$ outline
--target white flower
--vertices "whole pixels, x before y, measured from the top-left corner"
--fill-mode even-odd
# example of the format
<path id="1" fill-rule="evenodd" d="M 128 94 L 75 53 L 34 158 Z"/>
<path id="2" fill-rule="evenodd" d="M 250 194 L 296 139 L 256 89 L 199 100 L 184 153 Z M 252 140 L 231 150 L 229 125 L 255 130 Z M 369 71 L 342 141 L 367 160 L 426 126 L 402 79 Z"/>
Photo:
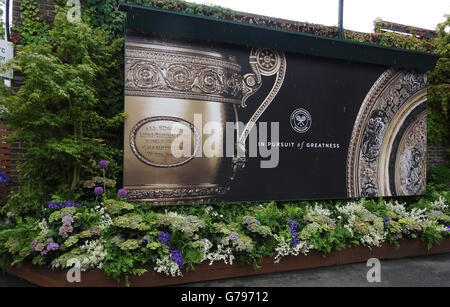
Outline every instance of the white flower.
<path id="1" fill-rule="evenodd" d="M 232 265 L 235 258 L 231 247 L 226 247 L 220 244 L 219 244 L 216 251 L 212 252 L 208 252 L 208 253 L 204 255 L 204 260 L 210 260 L 209 265 L 213 265 L 214 261 L 219 261 L 223 260 L 225 264 L 229 264 Z M 212 243 L 210 247 L 209 250 L 212 246 Z"/>
<path id="2" fill-rule="evenodd" d="M 387 209 L 392 211 L 398 215 L 404 218 L 410 218 L 416 221 L 424 221 L 427 217 L 426 213 L 427 209 L 423 209 L 413 208 L 409 213 L 406 209 L 406 204 L 404 203 L 402 204 L 395 200 L 395 204 L 390 203 L 392 202 L 386 203 L 386 205 Z"/>
<path id="3" fill-rule="evenodd" d="M 364 245 L 369 247 L 372 246 L 380 246 L 386 239 L 386 233 L 384 229 L 383 223 L 379 217 L 367 210 L 364 206 L 364 201 L 362 200 L 358 202 L 350 202 L 343 206 L 337 206 L 336 208 L 338 212 L 347 217 L 348 221 L 344 228 L 348 230 L 353 237 L 355 233 L 354 227 L 357 220 L 364 222 L 368 228 L 368 234 L 363 235 L 360 239 L 360 242 Z"/>
<path id="4" fill-rule="evenodd" d="M 287 241 L 284 237 L 279 237 L 278 235 L 274 235 L 274 238 L 278 241 L 278 245 L 275 250 L 277 253 L 275 257 L 274 263 L 279 263 L 282 257 L 284 257 L 290 255 L 297 256 L 301 253 L 305 255 L 307 255 L 311 249 L 313 249 L 313 245 L 305 241 L 300 241 L 298 245 L 294 248 L 289 238 Z"/>
<path id="5" fill-rule="evenodd" d="M 5 107 L 7 106 L 1 105 L 0 106 L 0 117 L 1 119 L 4 115 L 9 113 L 9 110 Z"/>
<path id="6" fill-rule="evenodd" d="M 327 209 L 324 208 L 320 205 L 316 203 L 314 207 L 308 207 L 307 209 L 306 218 L 308 218 L 312 220 L 317 217 L 322 217 L 324 216 L 329 217 L 331 214 L 331 212 Z"/>
<path id="7" fill-rule="evenodd" d="M 104 206 L 96 206 L 94 210 L 93 208 L 92 210 L 94 213 L 98 213 L 100 216 L 100 229 L 103 230 L 114 224 L 113 223 L 112 219 L 110 216 L 107 212 Z"/>
<path id="8" fill-rule="evenodd" d="M 156 262 L 155 268 L 153 269 L 159 273 L 163 273 L 167 275 L 168 276 L 177 277 L 175 276 L 180 276 L 182 277 L 183 275 L 177 263 L 171 259 L 169 255 L 165 255 L 162 259 L 157 259 Z"/>
<path id="9" fill-rule="evenodd" d="M 84 271 L 97 268 L 99 269 L 103 268 L 104 262 L 107 256 L 107 252 L 101 240 L 95 240 L 91 241 L 87 241 L 79 248 L 80 254 L 74 256 L 70 258 L 78 260 L 81 266 L 81 270 Z M 61 257 L 56 259 L 52 261 L 52 268 L 59 268 L 63 269 L 67 268 L 67 258 L 62 255 Z"/>
<path id="10" fill-rule="evenodd" d="M 47 234 L 49 231 L 48 225 L 46 220 L 44 219 L 38 224 L 41 231 L 40 230 L 40 235 L 47 236 Z"/>
<path id="11" fill-rule="evenodd" d="M 436 210 L 438 210 L 444 212 L 448 209 L 448 204 L 446 204 L 446 201 L 444 197 L 440 195 L 438 200 L 434 201 L 435 202 L 430 203 L 430 207 Z"/>

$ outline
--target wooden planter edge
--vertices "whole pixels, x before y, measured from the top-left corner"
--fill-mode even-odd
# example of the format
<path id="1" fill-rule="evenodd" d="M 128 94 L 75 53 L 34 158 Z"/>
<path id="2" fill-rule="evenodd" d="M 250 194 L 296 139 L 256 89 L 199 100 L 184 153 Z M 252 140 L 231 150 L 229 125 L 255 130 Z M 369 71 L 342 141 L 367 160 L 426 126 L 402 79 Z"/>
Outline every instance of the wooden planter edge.
<path id="1" fill-rule="evenodd" d="M 232 265 L 227 265 L 222 262 L 217 262 L 211 265 L 203 263 L 196 266 L 195 271 L 183 272 L 184 277 L 171 277 L 155 272 L 151 267 L 142 277 L 132 276 L 129 279 L 131 286 L 144 287 L 177 285 L 182 284 L 239 277 L 264 274 L 322 267 L 354 263 L 364 262 L 371 258 L 390 259 L 437 254 L 450 253 L 450 238 L 446 238 L 428 251 L 419 240 L 401 241 L 399 249 L 391 244 L 386 243 L 379 247 L 369 248 L 360 246 L 344 249 L 340 251 L 334 251 L 323 258 L 318 252 L 312 251 L 308 255 L 290 256 L 281 259 L 280 263 L 276 264 L 271 256 L 264 259 L 260 269 L 256 270 L 250 266 L 242 266 L 236 263 Z M 94 270 L 81 273 L 81 283 L 69 283 L 66 278 L 67 271 L 54 271 L 48 268 L 36 266 L 27 263 L 20 266 L 7 266 L 5 271 L 38 286 L 47 287 L 110 287 L 125 286 L 124 282 L 119 283 L 111 278 L 106 276 L 102 270 Z"/>

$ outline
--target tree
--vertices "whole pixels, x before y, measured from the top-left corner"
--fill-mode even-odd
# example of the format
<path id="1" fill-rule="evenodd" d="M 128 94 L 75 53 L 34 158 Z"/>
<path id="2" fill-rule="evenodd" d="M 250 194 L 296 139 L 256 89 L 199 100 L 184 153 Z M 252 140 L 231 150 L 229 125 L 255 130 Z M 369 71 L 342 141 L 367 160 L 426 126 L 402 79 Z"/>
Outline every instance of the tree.
<path id="1" fill-rule="evenodd" d="M 117 103 L 122 97 L 110 97 L 111 93 L 120 95 L 122 88 L 114 80 L 122 81 L 115 70 L 122 65 L 122 39 L 110 40 L 108 33 L 101 29 L 94 29 L 85 23 L 72 23 L 67 20 L 65 12 L 60 10 L 55 18 L 53 27 L 46 38 L 19 48 L 16 56 L 10 65 L 24 75 L 24 82 L 16 94 L 3 98 L 3 103 L 10 112 L 5 116 L 5 120 L 13 132 L 11 139 L 25 143 L 26 147 L 19 171 L 22 186 L 43 191 L 43 195 L 51 195 L 56 191 L 69 191 L 72 195 L 79 190 L 82 181 L 95 174 L 96 170 L 95 162 L 104 159 L 112 161 L 110 170 L 118 172 L 121 158 L 120 138 L 121 125 L 124 117 Z M 111 104 L 116 104 L 116 113 L 111 112 Z"/>

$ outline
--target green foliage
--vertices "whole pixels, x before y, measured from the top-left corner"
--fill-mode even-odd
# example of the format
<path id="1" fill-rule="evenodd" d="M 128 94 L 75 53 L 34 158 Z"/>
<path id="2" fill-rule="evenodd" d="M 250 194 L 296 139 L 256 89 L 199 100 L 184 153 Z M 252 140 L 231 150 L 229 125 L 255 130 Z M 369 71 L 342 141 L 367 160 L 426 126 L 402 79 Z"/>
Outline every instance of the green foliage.
<path id="1" fill-rule="evenodd" d="M 450 161 L 440 161 L 438 162 L 434 162 L 429 166 L 427 176 L 427 195 L 432 196 L 437 191 L 450 190 Z"/>
<path id="2" fill-rule="evenodd" d="M 17 31 L 21 37 L 21 43 L 24 44 L 34 43 L 38 44 L 42 42 L 47 40 L 49 35 L 50 25 L 43 21 L 39 15 L 39 9 L 35 0 L 22 0 L 19 7 L 20 13 L 21 24 L 19 27 L 15 27 L 13 31 Z"/>
<path id="3" fill-rule="evenodd" d="M 2 206 L 0 210 L 0 215 L 9 213 L 14 216 L 33 216 L 39 218 L 43 215 L 44 209 L 42 205 L 41 199 L 45 198 L 46 194 L 42 192 L 42 190 L 38 189 L 28 186 L 24 186 L 20 193 L 15 193 L 10 196 L 6 205 Z"/>
<path id="4" fill-rule="evenodd" d="M 82 18 L 88 22 L 91 26 L 96 28 L 98 27 L 110 33 L 111 37 L 122 37 L 124 32 L 124 24 L 126 15 L 118 10 L 118 7 L 121 1 L 117 0 L 82 0 Z"/>
<path id="5" fill-rule="evenodd" d="M 15 265 L 16 263 L 20 263 L 31 255 L 30 243 L 39 231 L 38 222 L 35 218 L 28 217 L 23 220 L 22 218 L 17 218 L 15 227 L 8 228 L 0 231 L 0 255 L 9 255 L 12 259 L 11 265 Z"/>
<path id="6" fill-rule="evenodd" d="M 429 78 L 428 95 L 428 138 L 432 143 L 439 144 L 449 145 L 450 135 L 450 131 L 448 107 L 448 102 L 450 98 L 450 33 L 445 30 L 450 26 L 450 16 L 447 16 L 447 21 L 439 25 L 438 30 L 438 37 L 435 42 L 437 46 L 436 51 L 441 56 L 435 68 L 428 74 Z"/>
<path id="7" fill-rule="evenodd" d="M 378 44 L 383 46 L 390 47 L 419 51 L 424 52 L 434 51 L 435 47 L 435 43 L 433 41 L 403 34 L 390 32 L 385 32 L 378 34 L 373 34 L 374 36 L 378 36 Z"/>
<path id="8" fill-rule="evenodd" d="M 108 169 L 115 178 L 119 175 L 121 151 L 117 141 L 124 115 L 118 111 L 121 104 L 110 96 L 121 92 L 110 88 L 121 86 L 106 77 L 122 63 L 121 51 L 122 39 L 110 41 L 107 32 L 100 29 L 93 29 L 85 23 L 71 23 L 67 21 L 65 11 L 61 11 L 55 18 L 54 25 L 47 39 L 38 44 L 30 43 L 19 48 L 16 56 L 10 64 L 14 69 L 24 74 L 25 82 L 15 95 L 4 97 L 2 102 L 10 111 L 4 119 L 14 132 L 10 139 L 27 143 L 23 161 L 19 169 L 23 185 L 41 191 L 48 195 L 60 188 L 71 191 L 73 197 L 79 191 L 83 180 L 96 175 L 98 168 L 94 166 L 96 161 L 106 159 L 112 162 Z"/>
<path id="9" fill-rule="evenodd" d="M 229 9 L 214 5 L 200 5 L 195 3 L 183 1 L 171 0 L 133 0 L 128 2 L 145 6 L 154 7 L 169 10 L 177 11 L 186 13 L 191 14 L 201 15 L 215 18 L 224 19 L 232 19 L 234 16 L 234 12 Z"/>

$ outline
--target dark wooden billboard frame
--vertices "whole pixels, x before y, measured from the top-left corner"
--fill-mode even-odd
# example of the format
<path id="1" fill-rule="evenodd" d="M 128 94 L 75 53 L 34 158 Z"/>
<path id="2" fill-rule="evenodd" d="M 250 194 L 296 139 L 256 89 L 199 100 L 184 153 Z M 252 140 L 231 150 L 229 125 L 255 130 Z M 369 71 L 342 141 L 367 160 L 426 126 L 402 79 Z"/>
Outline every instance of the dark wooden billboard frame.
<path id="1" fill-rule="evenodd" d="M 184 277 L 169 277 L 154 271 L 151 267 L 147 267 L 148 271 L 139 277 L 131 276 L 129 280 L 131 286 L 142 287 L 167 286 L 248 276 L 307 269 L 364 262 L 371 258 L 376 258 L 382 260 L 409 257 L 450 253 L 450 238 L 442 240 L 430 250 L 426 249 L 419 240 L 407 240 L 400 242 L 398 247 L 388 243 L 383 244 L 379 247 L 369 248 L 361 246 L 344 249 L 340 251 L 334 251 L 324 257 L 316 251 L 312 251 L 308 255 L 290 256 L 281 259 L 279 264 L 274 264 L 274 258 L 268 257 L 264 259 L 260 269 L 256 270 L 250 266 L 242 266 L 236 263 L 229 265 L 219 262 L 210 265 L 206 262 L 196 266 L 195 271 L 183 272 Z M 124 282 L 118 282 L 111 278 L 106 276 L 102 270 L 94 270 L 81 273 L 81 283 L 69 283 L 66 278 L 67 271 L 55 271 L 45 267 L 41 267 L 28 264 L 24 264 L 20 266 L 6 267 L 7 272 L 34 284 L 45 287 L 114 287 L 125 286 Z"/>

